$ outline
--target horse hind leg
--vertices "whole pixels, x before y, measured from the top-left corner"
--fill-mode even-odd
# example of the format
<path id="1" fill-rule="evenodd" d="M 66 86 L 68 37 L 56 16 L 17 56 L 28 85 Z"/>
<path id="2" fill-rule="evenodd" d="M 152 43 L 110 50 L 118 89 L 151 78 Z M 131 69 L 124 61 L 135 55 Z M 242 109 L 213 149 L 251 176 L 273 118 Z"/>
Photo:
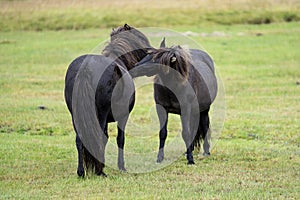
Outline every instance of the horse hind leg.
<path id="1" fill-rule="evenodd" d="M 188 163 L 186 164 L 191 165 L 195 164 L 193 156 L 193 144 L 190 136 L 189 133 L 183 130 L 182 132 L 182 136 L 185 143 L 187 149 L 186 153 L 186 157 L 188 161 Z"/>
<path id="2" fill-rule="evenodd" d="M 100 123 L 101 131 L 102 129 L 104 131 L 100 133 L 100 138 L 97 139 L 102 143 L 100 147 L 99 151 L 97 155 L 97 158 L 88 151 L 88 149 L 83 146 L 83 150 L 84 160 L 85 167 L 87 172 L 91 171 L 92 172 L 98 176 L 100 176 L 107 177 L 107 176 L 103 171 L 103 170 L 105 166 L 105 147 L 107 143 L 108 139 L 107 130 L 107 126 L 106 119 L 105 121 Z"/>
<path id="3" fill-rule="evenodd" d="M 203 155 L 206 156 L 210 156 L 210 146 L 209 142 L 210 138 L 209 127 L 210 122 L 209 119 L 209 113 L 208 115 L 209 109 L 202 112 L 201 113 L 200 126 L 202 130 L 201 129 L 202 134 L 202 138 L 204 142 L 203 143 L 203 148 L 204 152 Z"/>
<path id="4" fill-rule="evenodd" d="M 182 113 L 181 116 L 182 132 L 182 136 L 185 143 L 187 149 L 186 156 L 188 163 L 186 164 L 190 165 L 195 164 L 193 157 L 193 150 L 194 146 L 193 141 L 194 141 L 193 132 L 190 121 L 191 119 L 191 109 L 189 106 L 185 112 L 187 113 Z"/>
<path id="5" fill-rule="evenodd" d="M 105 164 L 101 162 L 97 162 L 96 166 L 95 167 L 95 174 L 98 176 L 108 177 L 107 176 L 103 171 L 104 166 L 105 168 Z"/>
<path id="6" fill-rule="evenodd" d="M 104 164 L 92 156 L 84 146 L 78 134 L 76 134 L 76 145 L 78 153 L 78 163 L 77 172 L 78 176 L 84 178 L 85 175 L 84 162 L 87 170 L 91 169 L 91 171 L 94 167 L 95 173 L 96 175 L 100 175 L 106 177 L 106 174 L 103 172 Z"/>
<path id="7" fill-rule="evenodd" d="M 85 173 L 83 163 L 83 146 L 82 142 L 77 133 L 76 134 L 76 146 L 78 153 L 78 160 L 77 175 L 80 177 L 84 177 Z"/>
<path id="8" fill-rule="evenodd" d="M 97 159 L 92 156 L 84 146 L 77 132 L 75 125 L 74 124 L 74 128 L 76 133 L 76 146 L 78 154 L 78 160 L 77 175 L 80 177 L 84 178 L 85 174 L 85 171 L 84 164 L 88 172 L 89 168 L 90 169 L 94 168 L 97 175 L 101 175 L 106 176 L 102 171 L 103 171 L 104 165 L 97 160 Z M 98 174 L 97 172 L 98 170 Z"/>
<path id="9" fill-rule="evenodd" d="M 103 134 L 101 134 L 101 138 L 100 141 L 101 141 L 103 145 L 103 149 L 100 152 L 100 159 L 95 159 L 95 174 L 99 176 L 107 177 L 107 176 L 103 171 L 103 170 L 105 166 L 105 148 L 108 141 L 108 131 L 107 133 L 108 124 L 106 122 L 102 122 L 104 123 L 100 124 L 102 131 L 103 129 Z"/>
<path id="10" fill-rule="evenodd" d="M 125 131 L 124 133 L 125 128 L 128 118 L 128 116 L 127 116 L 122 119 L 118 121 L 118 134 L 116 140 L 117 140 L 118 150 L 118 167 L 120 171 L 126 171 L 124 159 L 124 153 L 125 135 Z"/>
<path id="11" fill-rule="evenodd" d="M 83 152 L 83 144 L 78 134 L 75 126 L 74 119 L 72 118 L 73 127 L 75 131 L 76 135 L 76 139 L 75 141 L 78 155 L 78 159 L 77 174 L 80 177 L 84 177 L 85 173 L 84 169 Z"/>

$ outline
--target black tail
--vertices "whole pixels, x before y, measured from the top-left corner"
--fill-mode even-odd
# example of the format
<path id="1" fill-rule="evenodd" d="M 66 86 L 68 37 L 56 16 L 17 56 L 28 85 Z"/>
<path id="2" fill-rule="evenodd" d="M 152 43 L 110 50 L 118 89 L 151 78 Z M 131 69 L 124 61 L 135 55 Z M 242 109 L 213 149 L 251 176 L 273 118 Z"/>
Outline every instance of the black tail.
<path id="1" fill-rule="evenodd" d="M 195 147 L 199 149 L 201 146 L 201 141 L 204 140 L 203 135 L 204 135 L 203 132 L 202 133 L 200 126 L 201 126 L 200 123 L 196 134 L 196 135 L 194 139 L 194 147 Z"/>
<path id="2" fill-rule="evenodd" d="M 90 172 L 94 174 L 101 175 L 102 175 L 104 166 L 104 164 L 102 163 L 97 159 L 93 156 L 91 154 L 83 145 L 83 149 L 82 153 L 83 155 L 84 167 L 87 175 Z"/>
<path id="3" fill-rule="evenodd" d="M 202 147 L 201 146 L 201 142 L 205 140 L 206 140 L 210 139 L 206 137 L 209 137 L 210 124 L 209 115 L 208 116 L 209 109 L 204 111 L 203 110 L 200 114 L 200 117 L 198 129 L 196 135 L 194 139 L 194 146 L 198 148 Z"/>

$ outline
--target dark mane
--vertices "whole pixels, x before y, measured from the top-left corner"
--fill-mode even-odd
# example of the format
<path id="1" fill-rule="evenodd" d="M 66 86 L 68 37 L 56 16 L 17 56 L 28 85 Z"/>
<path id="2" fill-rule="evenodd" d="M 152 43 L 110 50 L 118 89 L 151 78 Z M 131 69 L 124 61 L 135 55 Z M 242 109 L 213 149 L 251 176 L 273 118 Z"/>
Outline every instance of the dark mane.
<path id="1" fill-rule="evenodd" d="M 115 61 L 124 66 L 129 70 L 140 60 L 147 55 L 147 50 L 152 48 L 146 36 L 142 33 L 136 29 L 125 24 L 125 25 L 118 28 L 112 30 L 111 34 L 111 40 L 108 44 L 104 49 L 102 53 L 104 55 L 112 58 L 117 60 Z M 123 62 L 123 64 L 119 62 Z"/>
<path id="2" fill-rule="evenodd" d="M 157 49 L 155 53 L 154 52 L 154 57 L 153 59 L 157 61 L 159 63 L 166 66 L 163 70 L 165 74 L 169 73 L 169 67 L 179 72 L 182 76 L 182 80 L 187 80 L 189 71 L 189 66 L 191 62 L 191 58 L 190 55 L 187 50 L 184 49 L 180 46 L 173 46 L 169 48 L 163 48 Z"/>

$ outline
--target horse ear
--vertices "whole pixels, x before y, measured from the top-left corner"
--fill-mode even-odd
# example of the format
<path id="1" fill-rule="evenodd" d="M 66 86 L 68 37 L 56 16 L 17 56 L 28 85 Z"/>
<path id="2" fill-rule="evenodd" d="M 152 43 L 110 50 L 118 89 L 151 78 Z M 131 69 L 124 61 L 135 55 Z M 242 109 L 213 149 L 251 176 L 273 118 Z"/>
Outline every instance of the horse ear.
<path id="1" fill-rule="evenodd" d="M 175 56 L 174 55 L 171 59 L 171 63 L 177 62 L 175 61 L 177 60 Z"/>
<path id="2" fill-rule="evenodd" d="M 131 28 L 128 24 L 124 24 L 125 31 L 126 30 L 131 30 Z"/>
<path id="3" fill-rule="evenodd" d="M 160 45 L 160 48 L 165 48 L 166 47 L 165 42 L 165 37 L 164 37 Z"/>

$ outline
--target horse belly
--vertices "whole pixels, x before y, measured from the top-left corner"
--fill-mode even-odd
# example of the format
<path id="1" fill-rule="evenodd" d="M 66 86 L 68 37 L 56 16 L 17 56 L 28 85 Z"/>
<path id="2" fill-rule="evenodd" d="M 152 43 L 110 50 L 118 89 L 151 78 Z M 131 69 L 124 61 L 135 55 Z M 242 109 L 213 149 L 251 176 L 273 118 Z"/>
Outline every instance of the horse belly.
<path id="1" fill-rule="evenodd" d="M 181 112 L 181 106 L 179 102 L 175 96 L 174 94 L 160 94 L 156 99 L 156 104 L 158 104 L 162 106 L 166 111 L 167 113 L 180 114 Z"/>
<path id="2" fill-rule="evenodd" d="M 177 107 L 171 107 L 167 108 L 168 112 L 169 113 L 176 114 L 180 115 L 181 113 L 180 105 L 179 107 L 175 106 Z"/>

